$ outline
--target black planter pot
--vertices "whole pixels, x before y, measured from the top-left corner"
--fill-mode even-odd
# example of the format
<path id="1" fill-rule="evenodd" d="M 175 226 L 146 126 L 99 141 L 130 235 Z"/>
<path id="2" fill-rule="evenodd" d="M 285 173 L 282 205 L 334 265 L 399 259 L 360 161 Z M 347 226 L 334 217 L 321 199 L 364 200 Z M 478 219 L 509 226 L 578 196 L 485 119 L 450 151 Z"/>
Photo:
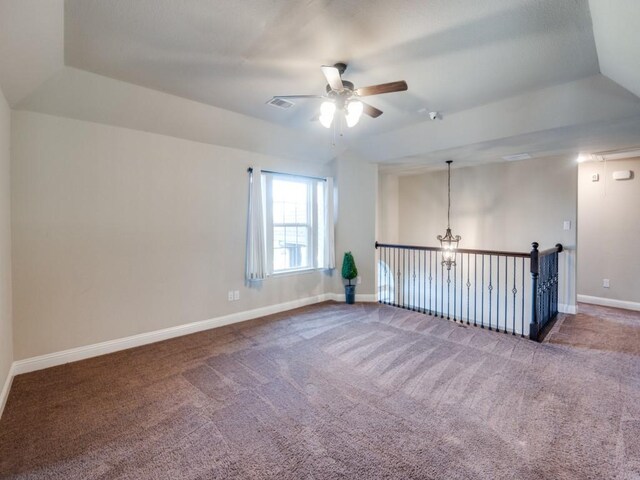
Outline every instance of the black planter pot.
<path id="1" fill-rule="evenodd" d="M 345 295 L 346 303 L 349 304 L 354 304 L 355 300 L 355 294 L 356 286 L 354 285 L 345 285 Z"/>

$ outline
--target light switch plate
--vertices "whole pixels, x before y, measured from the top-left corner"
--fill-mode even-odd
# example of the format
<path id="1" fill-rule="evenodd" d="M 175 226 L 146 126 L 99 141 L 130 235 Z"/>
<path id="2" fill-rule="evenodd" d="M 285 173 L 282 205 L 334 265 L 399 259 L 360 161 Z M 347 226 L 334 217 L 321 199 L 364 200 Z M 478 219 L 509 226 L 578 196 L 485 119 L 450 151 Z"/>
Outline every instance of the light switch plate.
<path id="1" fill-rule="evenodd" d="M 594 182 L 598 182 L 599 180 L 599 174 L 597 173 L 595 173 L 591 175 L 591 181 Z"/>

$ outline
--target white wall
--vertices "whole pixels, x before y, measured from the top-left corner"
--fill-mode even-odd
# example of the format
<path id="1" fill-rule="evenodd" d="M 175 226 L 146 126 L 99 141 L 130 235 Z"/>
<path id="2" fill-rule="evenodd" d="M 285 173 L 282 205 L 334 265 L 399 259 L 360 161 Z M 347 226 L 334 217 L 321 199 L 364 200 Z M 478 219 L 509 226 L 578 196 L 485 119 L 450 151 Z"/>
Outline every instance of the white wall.
<path id="1" fill-rule="evenodd" d="M 344 294 L 344 282 L 341 277 L 341 271 L 344 253 L 348 250 L 352 252 L 362 283 L 356 287 L 356 300 L 365 299 L 373 300 L 376 282 L 375 273 L 375 254 L 377 175 L 377 165 L 365 161 L 357 156 L 347 154 L 341 156 L 334 162 L 338 201 L 336 234 L 336 264 L 337 270 L 334 276 L 334 292 Z"/>
<path id="2" fill-rule="evenodd" d="M 452 195 L 451 226 L 454 234 L 462 235 L 461 248 L 489 249 L 528 252 L 533 241 L 538 241 L 542 250 L 561 242 L 566 251 L 561 254 L 560 279 L 560 304 L 575 306 L 575 253 L 576 245 L 577 165 L 574 157 L 555 157 L 516 162 L 452 169 Z M 447 195 L 447 173 L 443 171 L 400 177 L 398 190 L 399 242 L 405 244 L 438 246 L 437 235 L 443 234 L 446 227 Z M 563 220 L 571 221 L 571 231 L 563 230 Z M 381 198 L 380 202 L 393 202 L 393 198 Z"/>
<path id="3" fill-rule="evenodd" d="M 247 192 L 247 166 L 253 166 L 316 175 L 332 174 L 330 165 L 286 161 L 253 153 L 144 132 L 35 113 L 14 111 L 12 118 L 12 199 L 13 203 L 15 359 L 21 359 L 71 348 L 321 294 L 336 289 L 335 280 L 321 272 L 271 278 L 256 290 L 243 286 Z M 373 243 L 373 222 L 367 222 L 365 242 L 358 227 L 337 227 L 338 249 L 350 247 L 359 255 L 363 244 Z M 341 219 L 354 220 L 344 211 L 354 205 L 374 207 L 371 199 L 356 192 L 345 194 L 345 207 L 340 210 Z M 350 183 L 348 165 L 340 169 L 337 182 Z M 227 290 L 240 290 L 240 301 L 227 302 Z M 374 277 L 362 263 L 366 283 Z"/>
<path id="4" fill-rule="evenodd" d="M 640 244 L 640 176 L 640 158 L 626 160 L 582 163 L 579 167 L 578 201 L 579 234 L 578 277 L 578 294 L 597 298 L 633 302 L 640 306 L 640 258 L 637 254 L 637 249 Z M 630 170 L 634 172 L 633 179 L 622 181 L 612 180 L 612 173 L 618 170 Z M 610 279 L 610 288 L 603 288 L 603 279 Z M 591 181 L 594 174 L 599 176 L 598 181 Z"/>
<path id="5" fill-rule="evenodd" d="M 2 413 L 3 391 L 13 360 L 12 306 L 11 254 L 11 225 L 10 202 L 10 109 L 1 90 L 0 91 L 0 414 Z"/>

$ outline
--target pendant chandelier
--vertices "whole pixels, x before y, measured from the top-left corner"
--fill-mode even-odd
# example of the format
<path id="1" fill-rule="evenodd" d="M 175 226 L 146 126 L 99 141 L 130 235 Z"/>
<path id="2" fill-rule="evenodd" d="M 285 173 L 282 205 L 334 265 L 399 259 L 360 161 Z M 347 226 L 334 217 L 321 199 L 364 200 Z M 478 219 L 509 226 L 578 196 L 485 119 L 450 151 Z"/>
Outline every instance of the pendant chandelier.
<path id="1" fill-rule="evenodd" d="M 461 239 L 459 235 L 454 236 L 451 231 L 450 224 L 451 189 L 450 183 L 451 177 L 451 166 L 452 160 L 446 161 L 448 168 L 448 199 L 447 222 L 447 228 L 444 236 L 438 234 L 437 238 L 440 242 L 442 250 L 442 260 L 441 264 L 450 270 L 452 266 L 456 266 L 455 258 L 456 256 L 456 249 L 458 248 L 458 244 Z"/>

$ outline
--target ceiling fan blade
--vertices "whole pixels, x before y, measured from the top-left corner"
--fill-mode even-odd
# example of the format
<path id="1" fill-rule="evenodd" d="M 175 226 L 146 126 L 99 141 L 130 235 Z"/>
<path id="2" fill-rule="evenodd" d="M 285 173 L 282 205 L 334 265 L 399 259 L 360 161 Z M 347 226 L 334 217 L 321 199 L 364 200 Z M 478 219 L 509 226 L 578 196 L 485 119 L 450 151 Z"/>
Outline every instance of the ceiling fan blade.
<path id="1" fill-rule="evenodd" d="M 383 111 L 380 110 L 364 102 L 360 102 L 363 104 L 363 112 L 373 118 L 376 118 L 383 114 Z"/>
<path id="2" fill-rule="evenodd" d="M 388 83 L 364 87 L 359 88 L 354 91 L 359 96 L 368 96 L 389 93 L 402 91 L 406 91 L 408 88 L 406 81 L 397 81 Z"/>
<path id="3" fill-rule="evenodd" d="M 326 78 L 327 81 L 331 88 L 336 91 L 341 92 L 344 88 L 340 75 L 340 71 L 336 67 L 332 66 L 322 66 L 321 69 Z"/>
<path id="4" fill-rule="evenodd" d="M 286 99 L 305 98 L 325 98 L 324 96 L 320 95 L 280 95 L 276 96 L 273 96 L 272 99 Z"/>

